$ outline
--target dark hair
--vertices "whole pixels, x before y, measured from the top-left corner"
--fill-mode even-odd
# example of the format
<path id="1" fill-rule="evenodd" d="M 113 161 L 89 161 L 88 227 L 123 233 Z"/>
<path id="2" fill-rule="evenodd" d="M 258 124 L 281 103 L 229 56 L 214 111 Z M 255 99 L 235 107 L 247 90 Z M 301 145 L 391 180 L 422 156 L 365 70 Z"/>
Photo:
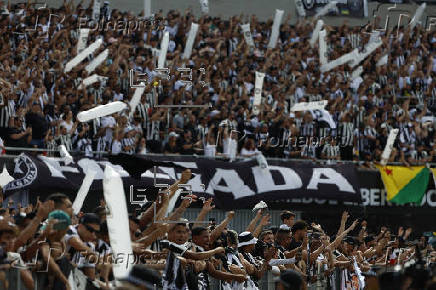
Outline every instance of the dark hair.
<path id="1" fill-rule="evenodd" d="M 297 223 L 296 221 L 292 228 L 292 232 L 294 233 L 299 230 L 302 230 L 307 229 L 308 226 L 306 222 L 302 220 L 298 220 Z"/>
<path id="2" fill-rule="evenodd" d="M 94 213 L 86 213 L 81 217 L 80 222 L 80 224 L 96 224 L 100 225 L 100 220 L 99 216 Z"/>
<path id="3" fill-rule="evenodd" d="M 261 232 L 259 236 L 259 240 L 260 240 L 262 241 L 265 236 L 269 234 L 273 234 L 274 233 L 270 230 L 265 230 Z"/>
<path id="4" fill-rule="evenodd" d="M 68 199 L 68 196 L 62 193 L 55 193 L 50 195 L 49 195 L 46 200 L 51 200 L 55 203 L 54 204 L 55 209 L 60 207 L 64 202 L 65 199 Z"/>
<path id="5" fill-rule="evenodd" d="M 204 227 L 196 227 L 192 229 L 192 237 L 201 235 L 204 231 L 206 231 L 208 230 Z"/>
<path id="6" fill-rule="evenodd" d="M 289 211 L 284 211 L 280 214 L 280 218 L 283 222 L 285 219 L 289 219 L 290 217 L 294 217 L 295 219 L 296 215 L 295 214 Z"/>

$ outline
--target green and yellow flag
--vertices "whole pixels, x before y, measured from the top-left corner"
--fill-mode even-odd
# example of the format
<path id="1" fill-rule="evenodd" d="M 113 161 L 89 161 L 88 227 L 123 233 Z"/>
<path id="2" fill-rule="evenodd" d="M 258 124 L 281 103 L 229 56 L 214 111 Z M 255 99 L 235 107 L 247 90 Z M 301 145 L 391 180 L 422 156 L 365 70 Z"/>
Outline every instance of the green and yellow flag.
<path id="1" fill-rule="evenodd" d="M 430 173 L 430 169 L 424 166 L 415 166 L 411 167 L 397 166 L 386 166 L 376 165 L 380 172 L 387 194 L 387 201 L 399 204 L 412 203 L 420 204 L 422 198 L 426 191 L 428 185 Z"/>

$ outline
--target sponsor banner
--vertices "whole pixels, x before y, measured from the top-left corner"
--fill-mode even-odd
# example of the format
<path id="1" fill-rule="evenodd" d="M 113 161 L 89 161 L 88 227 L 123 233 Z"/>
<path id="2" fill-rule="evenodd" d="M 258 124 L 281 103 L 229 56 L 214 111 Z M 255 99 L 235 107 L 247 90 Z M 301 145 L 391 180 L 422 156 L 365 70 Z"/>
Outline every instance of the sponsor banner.
<path id="1" fill-rule="evenodd" d="M 333 10 L 326 15 L 348 16 L 357 17 L 361 17 L 361 18 L 365 17 L 364 13 L 365 9 L 367 12 L 367 1 L 361 0 L 336 0 L 337 4 L 336 6 L 337 8 L 336 12 Z M 307 16 L 315 16 L 319 10 L 320 10 L 325 6 L 331 2 L 330 0 L 301 0 Z"/>

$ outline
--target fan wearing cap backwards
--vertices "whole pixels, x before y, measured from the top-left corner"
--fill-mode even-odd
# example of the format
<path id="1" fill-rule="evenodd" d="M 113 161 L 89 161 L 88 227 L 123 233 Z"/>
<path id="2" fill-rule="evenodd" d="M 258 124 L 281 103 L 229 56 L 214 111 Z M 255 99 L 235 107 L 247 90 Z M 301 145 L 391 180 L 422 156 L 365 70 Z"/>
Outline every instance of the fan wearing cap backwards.
<path id="1" fill-rule="evenodd" d="M 265 251 L 264 260 L 260 261 L 255 259 L 252 254 L 255 248 L 255 246 L 258 240 L 253 236 L 251 232 L 242 232 L 238 237 L 239 242 L 238 244 L 239 252 L 239 256 L 240 260 L 247 272 L 250 276 L 257 288 L 258 286 L 257 280 L 260 280 L 264 274 L 268 269 L 268 264 L 272 257 L 275 252 L 275 248 L 271 248 L 267 251 Z"/>
<path id="2" fill-rule="evenodd" d="M 97 234 L 100 230 L 100 219 L 95 213 L 86 213 L 79 219 L 79 224 L 70 226 L 64 238 L 67 246 L 65 251 L 70 254 L 72 262 L 77 265 L 78 269 L 82 270 L 84 274 L 92 280 L 95 280 L 95 264 L 91 263 L 85 256 L 99 256 L 95 252 L 95 245 L 93 242 L 97 240 L 96 232 Z"/>

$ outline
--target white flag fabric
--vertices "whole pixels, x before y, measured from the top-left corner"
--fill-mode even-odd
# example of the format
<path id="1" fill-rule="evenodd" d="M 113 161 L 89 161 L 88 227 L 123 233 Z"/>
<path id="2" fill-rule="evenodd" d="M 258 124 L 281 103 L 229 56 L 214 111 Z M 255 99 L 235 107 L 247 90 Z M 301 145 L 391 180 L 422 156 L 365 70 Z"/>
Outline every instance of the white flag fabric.
<path id="1" fill-rule="evenodd" d="M 388 54 L 386 54 L 380 58 L 376 64 L 376 66 L 380 66 L 387 65 L 388 61 Z"/>
<path id="2" fill-rule="evenodd" d="M 132 98 L 129 103 L 130 109 L 130 111 L 129 116 L 132 117 L 136 109 L 137 105 L 138 105 L 145 90 L 145 84 L 142 82 L 141 81 L 140 87 L 136 87 L 135 90 L 134 94 L 132 97 Z"/>
<path id="3" fill-rule="evenodd" d="M 84 29 L 80 29 L 79 32 L 79 36 L 77 44 L 77 52 L 78 54 L 86 48 L 88 38 L 90 29 L 86 28 Z"/>
<path id="4" fill-rule="evenodd" d="M 258 115 L 260 112 L 261 98 L 263 83 L 265 75 L 265 73 L 255 71 L 255 86 L 254 95 L 253 108 L 252 110 L 253 114 Z"/>
<path id="5" fill-rule="evenodd" d="M 198 24 L 192 22 L 188 37 L 184 52 L 183 57 L 183 59 L 189 59 L 191 56 L 192 50 L 198 29 Z"/>
<path id="6" fill-rule="evenodd" d="M 115 101 L 117 102 L 112 102 L 108 104 L 98 106 L 89 110 L 80 112 L 78 113 L 77 118 L 80 122 L 87 122 L 90 120 L 101 117 L 113 114 L 123 110 L 127 108 L 127 104 L 119 101 Z"/>
<path id="7" fill-rule="evenodd" d="M 86 78 L 85 78 L 79 86 L 78 88 L 79 90 L 85 87 L 85 88 L 90 85 L 96 82 L 103 81 L 108 78 L 106 77 L 100 76 L 96 74 L 94 74 L 90 76 Z"/>
<path id="8" fill-rule="evenodd" d="M 413 30 L 418 23 L 421 19 L 426 7 L 426 3 L 422 3 L 417 9 L 414 16 L 409 24 L 410 25 L 411 33 L 412 34 L 413 34 Z"/>
<path id="9" fill-rule="evenodd" d="M 377 42 L 368 43 L 365 47 L 363 51 L 357 54 L 357 57 L 353 57 L 351 61 L 347 63 L 352 68 L 357 65 L 372 53 L 379 47 L 382 45 L 382 42 L 380 38 L 381 37 L 377 38 Z"/>
<path id="10" fill-rule="evenodd" d="M 60 155 L 65 163 L 67 165 L 73 162 L 73 158 L 72 157 L 67 150 L 65 146 L 66 145 L 60 145 L 58 148 L 60 152 Z"/>
<path id="11" fill-rule="evenodd" d="M 151 0 L 144 0 L 144 17 L 147 18 L 148 18 L 152 16 L 151 11 Z"/>
<path id="12" fill-rule="evenodd" d="M 321 8 L 316 14 L 314 17 L 315 19 L 325 15 L 331 11 L 331 10 L 336 9 L 337 9 L 336 4 L 337 6 L 337 2 L 335 1 L 331 1 L 333 2 L 330 2 L 326 5 Z"/>
<path id="13" fill-rule="evenodd" d="M 302 17 L 306 17 L 306 12 L 304 7 L 303 4 L 302 0 L 294 0 L 297 13 L 298 13 L 298 16 Z"/>
<path id="14" fill-rule="evenodd" d="M 254 47 L 254 42 L 250 29 L 250 24 L 248 23 L 246 24 L 242 24 L 241 26 L 244 36 L 244 38 L 246 42 L 249 46 Z"/>
<path id="15" fill-rule="evenodd" d="M 95 21 L 99 21 L 100 17 L 101 1 L 102 0 L 94 0 L 93 8 L 92 13 L 92 19 Z"/>
<path id="16" fill-rule="evenodd" d="M 91 54 L 96 50 L 102 45 L 103 41 L 102 39 L 99 39 L 97 40 L 77 55 L 65 65 L 65 72 L 69 72 L 73 68 L 76 66 Z"/>
<path id="17" fill-rule="evenodd" d="M 328 63 L 327 52 L 326 34 L 326 30 L 322 30 L 318 33 L 319 43 L 319 56 L 320 64 L 323 65 L 327 64 Z"/>
<path id="18" fill-rule="evenodd" d="M 314 120 L 326 122 L 329 126 L 332 129 L 336 129 L 336 124 L 333 119 L 330 113 L 326 110 L 312 110 L 310 111 L 312 115 Z"/>
<path id="19" fill-rule="evenodd" d="M 360 66 L 352 72 L 352 74 L 351 79 L 353 80 L 360 76 L 362 74 L 363 70 L 363 66 Z"/>
<path id="20" fill-rule="evenodd" d="M 101 53 L 88 64 L 85 68 L 85 70 L 89 73 L 93 72 L 95 69 L 105 61 L 109 54 L 109 49 L 106 49 Z"/>
<path id="21" fill-rule="evenodd" d="M 399 131 L 399 129 L 392 129 L 389 133 L 389 135 L 383 152 L 381 156 L 381 160 L 380 164 L 383 166 L 385 166 L 390 157 L 393 147 L 394 143 Z"/>
<path id="22" fill-rule="evenodd" d="M 161 43 L 159 54 L 158 63 L 158 68 L 164 68 L 169 42 L 169 33 L 170 32 L 166 31 L 163 36 Z"/>
<path id="23" fill-rule="evenodd" d="M 323 101 L 311 102 L 304 102 L 296 103 L 291 109 L 292 112 L 298 111 L 317 110 L 324 110 L 325 106 L 329 103 L 328 102 L 327 100 L 321 100 Z"/>
<path id="24" fill-rule="evenodd" d="M 109 165 L 107 165 L 104 172 L 103 187 L 106 204 L 108 212 L 106 217 L 110 242 L 114 257 L 122 256 L 123 258 L 112 265 L 115 278 L 118 280 L 127 276 L 131 268 L 133 256 L 132 245 L 130 236 L 128 214 L 124 190 L 123 187 L 123 182 L 118 172 L 117 172 Z"/>
<path id="25" fill-rule="evenodd" d="M 77 194 L 72 206 L 75 215 L 79 214 L 90 188 L 97 172 L 94 170 L 88 169 L 86 172 L 85 179 L 84 177 L 83 182 Z"/>
<path id="26" fill-rule="evenodd" d="M 318 39 L 319 35 L 319 33 L 321 30 L 324 24 L 323 20 L 319 19 L 313 31 L 311 38 L 309 42 L 312 48 L 315 44 Z"/>
<path id="27" fill-rule="evenodd" d="M 209 13 L 209 5 L 208 0 L 199 0 L 200 4 L 200 6 L 202 13 L 207 14 Z"/>
<path id="28" fill-rule="evenodd" d="M 10 182 L 14 180 L 15 180 L 9 173 L 6 167 L 6 165 L 4 165 L 2 173 L 0 175 L 0 186 L 3 187 Z"/>
<path id="29" fill-rule="evenodd" d="M 358 49 L 356 48 L 351 52 L 342 56 L 335 60 L 322 65 L 320 69 L 321 72 L 326 72 L 331 70 L 339 66 L 346 64 L 355 59 L 357 52 L 358 54 Z"/>
<path id="30" fill-rule="evenodd" d="M 268 44 L 268 48 L 275 48 L 276 46 L 279 35 L 279 31 L 283 16 L 284 12 L 283 10 L 276 9 L 276 11 L 272 28 L 270 39 Z"/>

